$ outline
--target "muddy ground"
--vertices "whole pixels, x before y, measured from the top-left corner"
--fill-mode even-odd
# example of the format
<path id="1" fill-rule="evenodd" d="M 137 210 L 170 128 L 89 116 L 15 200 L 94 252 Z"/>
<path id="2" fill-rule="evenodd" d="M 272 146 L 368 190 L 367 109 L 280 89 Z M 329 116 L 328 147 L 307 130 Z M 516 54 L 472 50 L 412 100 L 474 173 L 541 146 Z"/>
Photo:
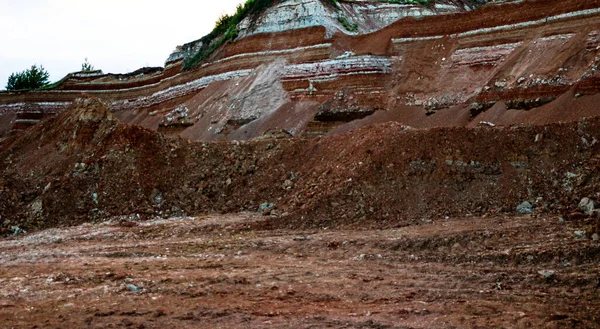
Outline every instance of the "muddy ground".
<path id="1" fill-rule="evenodd" d="M 584 221 L 562 220 L 550 215 L 448 218 L 400 228 L 380 230 L 255 230 L 273 218 L 250 213 L 140 221 L 130 218 L 115 218 L 101 224 L 89 224 L 63 229 L 52 229 L 0 239 L 0 315 L 2 328 L 404 328 L 598 328 L 600 321 L 600 244 L 580 236 Z"/>

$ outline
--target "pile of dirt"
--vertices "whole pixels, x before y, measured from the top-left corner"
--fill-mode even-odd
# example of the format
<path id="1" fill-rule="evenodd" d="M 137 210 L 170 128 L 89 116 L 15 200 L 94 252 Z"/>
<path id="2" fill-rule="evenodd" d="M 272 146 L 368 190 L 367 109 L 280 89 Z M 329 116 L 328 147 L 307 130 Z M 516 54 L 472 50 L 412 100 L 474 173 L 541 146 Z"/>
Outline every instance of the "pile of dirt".
<path id="1" fill-rule="evenodd" d="M 114 117 L 99 100 L 88 98 L 76 102 L 68 111 L 4 142 L 1 146 L 0 210 L 4 233 L 15 225 L 28 230 L 104 220 L 115 215 L 137 214 L 142 217 L 188 215 L 216 212 L 262 211 L 273 217 L 268 226 L 303 227 L 384 227 L 404 225 L 432 218 L 515 211 L 517 204 L 529 201 L 537 212 L 554 212 L 569 215 L 582 197 L 599 198 L 599 118 L 570 123 L 504 128 L 442 128 L 418 130 L 392 123 L 371 126 L 349 133 L 310 140 L 268 138 L 245 142 L 194 142 L 183 139 L 169 139 L 158 133 L 137 126 L 124 124 Z"/>

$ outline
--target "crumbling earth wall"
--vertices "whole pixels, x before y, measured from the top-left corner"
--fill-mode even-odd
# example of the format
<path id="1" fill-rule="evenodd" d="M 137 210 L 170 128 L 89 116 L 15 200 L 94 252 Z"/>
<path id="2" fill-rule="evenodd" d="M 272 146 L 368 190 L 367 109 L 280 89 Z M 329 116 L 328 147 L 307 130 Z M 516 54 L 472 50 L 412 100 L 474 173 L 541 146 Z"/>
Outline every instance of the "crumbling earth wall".
<path id="1" fill-rule="evenodd" d="M 585 119 L 578 122 L 505 128 L 440 128 L 419 130 L 392 123 L 379 124 L 343 134 L 313 139 L 271 138 L 242 142 L 195 142 L 184 139 L 172 139 L 142 127 L 123 124 L 97 99 L 88 98 L 77 102 L 60 115 L 2 142 L 0 157 L 0 210 L 3 231 L 14 225 L 29 229 L 76 224 L 89 221 L 103 220 L 113 215 L 138 214 L 143 217 L 214 212 L 256 211 L 267 202 L 275 205 L 264 214 L 276 215 L 268 225 L 289 227 L 396 226 L 440 217 L 515 211 L 516 206 L 524 201 L 532 202 L 536 211 L 570 214 L 581 197 L 599 198 L 600 122 L 599 118 Z"/>

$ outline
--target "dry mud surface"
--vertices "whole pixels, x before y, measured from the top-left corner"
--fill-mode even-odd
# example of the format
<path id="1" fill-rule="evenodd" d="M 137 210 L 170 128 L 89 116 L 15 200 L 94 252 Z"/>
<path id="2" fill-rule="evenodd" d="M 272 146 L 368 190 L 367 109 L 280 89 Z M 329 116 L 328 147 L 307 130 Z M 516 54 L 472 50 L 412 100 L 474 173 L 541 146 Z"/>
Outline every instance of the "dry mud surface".
<path id="1" fill-rule="evenodd" d="M 273 218 L 248 213 L 142 221 L 117 218 L 98 224 L 89 224 L 63 229 L 51 229 L 0 240 L 0 315 L 2 328 L 311 328 L 598 328 L 600 319 L 599 244 L 589 239 L 578 239 L 575 234 L 586 222 L 570 220 L 560 223 L 556 215 L 448 218 L 400 228 L 380 230 L 257 230 Z"/>

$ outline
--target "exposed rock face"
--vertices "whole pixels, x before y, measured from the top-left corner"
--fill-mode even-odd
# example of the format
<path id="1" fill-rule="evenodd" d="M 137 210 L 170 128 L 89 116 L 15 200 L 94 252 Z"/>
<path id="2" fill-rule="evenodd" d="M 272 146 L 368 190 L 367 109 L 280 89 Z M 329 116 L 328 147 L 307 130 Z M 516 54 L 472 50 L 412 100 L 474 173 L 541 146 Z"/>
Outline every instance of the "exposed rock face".
<path id="1" fill-rule="evenodd" d="M 241 22 L 237 39 L 219 48 L 192 70 L 181 71 L 183 59 L 197 53 L 201 45 L 195 42 L 179 47 L 169 58 L 165 68 L 142 69 L 127 75 L 71 74 L 52 91 L 0 93 L 0 134 L 21 130 L 63 110 L 83 92 L 98 97 L 122 120 L 169 134 L 204 140 L 249 139 L 261 136 L 267 130 L 282 129 L 302 138 L 350 130 L 373 123 L 391 121 L 414 127 L 457 126 L 475 126 L 480 122 L 504 125 L 523 123 L 547 123 L 597 115 L 600 52 L 600 0 L 566 2 L 558 8 L 554 1 L 498 2 L 477 8 L 478 1 L 433 1 L 428 6 L 372 1 L 340 1 L 338 6 L 319 0 L 289 0 L 277 2 L 256 17 L 249 17 Z"/>
<path id="2" fill-rule="evenodd" d="M 282 2 L 268 9 L 256 19 L 246 18 L 241 24 L 241 37 L 262 33 L 276 33 L 285 31 L 310 27 L 322 26 L 326 28 L 328 38 L 337 32 L 348 33 L 368 33 L 382 28 L 402 18 L 430 16 L 440 14 L 461 12 L 467 10 L 467 6 L 460 6 L 451 2 L 440 2 L 427 7 L 412 3 L 392 3 L 365 1 L 340 2 L 337 8 L 331 4 L 318 0 L 291 0 Z M 358 25 L 356 31 L 350 31 L 340 22 L 339 17 L 344 17 L 350 22 Z"/>
<path id="3" fill-rule="evenodd" d="M 425 16 L 461 12 L 471 9 L 470 5 L 460 1 L 437 1 L 427 7 L 414 3 L 396 3 L 373 1 L 357 1 L 339 2 L 337 7 L 330 2 L 318 0 L 288 0 L 277 3 L 257 17 L 248 17 L 240 23 L 238 40 L 247 36 L 263 33 L 275 33 L 312 27 L 325 27 L 327 31 L 327 36 L 331 37 L 336 32 L 356 34 L 368 33 L 382 28 L 402 18 L 413 17 L 417 18 Z M 192 56 L 200 50 L 203 43 L 199 40 L 177 47 L 167 60 L 167 63 Z M 356 31 L 349 31 L 340 21 L 339 17 L 344 17 L 349 23 L 356 24 Z"/>

